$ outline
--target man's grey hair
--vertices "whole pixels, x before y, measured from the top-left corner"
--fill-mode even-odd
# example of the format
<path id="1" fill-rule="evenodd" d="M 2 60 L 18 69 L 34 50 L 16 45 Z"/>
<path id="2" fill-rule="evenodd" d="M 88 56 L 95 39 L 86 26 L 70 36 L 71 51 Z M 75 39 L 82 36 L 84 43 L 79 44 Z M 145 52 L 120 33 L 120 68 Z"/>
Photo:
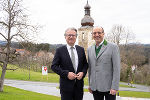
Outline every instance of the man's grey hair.
<path id="1" fill-rule="evenodd" d="M 76 32 L 77 35 L 77 29 L 73 27 L 70 27 L 66 29 L 65 32 L 64 36 L 66 36 L 66 32 L 69 30 L 72 30 Z"/>
<path id="2" fill-rule="evenodd" d="M 96 28 L 101 28 L 102 29 L 102 33 L 104 33 L 104 28 L 100 26 L 94 26 L 93 29 Z M 93 32 L 93 31 L 92 30 L 92 32 Z"/>

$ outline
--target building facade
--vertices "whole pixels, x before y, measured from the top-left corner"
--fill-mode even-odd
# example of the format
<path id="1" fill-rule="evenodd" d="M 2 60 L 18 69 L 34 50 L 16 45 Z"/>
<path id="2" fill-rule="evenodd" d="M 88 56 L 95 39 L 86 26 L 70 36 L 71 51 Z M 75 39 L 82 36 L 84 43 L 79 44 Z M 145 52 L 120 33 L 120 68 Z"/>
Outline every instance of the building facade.
<path id="1" fill-rule="evenodd" d="M 89 4 L 88 5 L 88 0 L 87 3 L 84 8 L 85 9 L 85 13 L 84 17 L 81 21 L 81 26 L 82 27 L 78 28 L 78 45 L 82 46 L 83 47 L 84 47 L 86 54 L 87 52 L 87 48 L 93 44 L 94 44 L 94 40 L 92 38 L 92 33 L 91 35 L 94 23 L 94 21 L 90 15 L 90 8 L 91 8 Z"/>

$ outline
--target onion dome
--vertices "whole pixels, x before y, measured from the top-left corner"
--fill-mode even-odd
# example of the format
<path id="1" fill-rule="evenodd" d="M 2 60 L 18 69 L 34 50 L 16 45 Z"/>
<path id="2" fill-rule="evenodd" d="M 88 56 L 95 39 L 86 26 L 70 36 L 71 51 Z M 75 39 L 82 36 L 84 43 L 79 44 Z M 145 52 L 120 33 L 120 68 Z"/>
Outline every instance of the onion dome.
<path id="1" fill-rule="evenodd" d="M 87 3 L 84 8 L 85 9 L 85 13 L 84 17 L 81 21 L 81 25 L 84 26 L 93 26 L 94 25 L 94 21 L 92 17 L 90 15 L 90 8 L 91 8 L 89 4 L 88 5 L 88 0 Z"/>

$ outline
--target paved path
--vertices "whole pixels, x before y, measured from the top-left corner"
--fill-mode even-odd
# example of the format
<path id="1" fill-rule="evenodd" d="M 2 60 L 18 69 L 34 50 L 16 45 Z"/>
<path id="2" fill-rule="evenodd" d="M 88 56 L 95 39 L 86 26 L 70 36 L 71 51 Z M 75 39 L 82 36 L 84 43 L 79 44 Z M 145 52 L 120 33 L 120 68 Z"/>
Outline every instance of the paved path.
<path id="1" fill-rule="evenodd" d="M 60 97 L 59 89 L 55 88 L 59 86 L 59 85 L 58 83 L 54 83 L 40 82 L 25 81 L 17 80 L 11 80 L 5 79 L 5 80 L 4 84 L 9 86 L 16 87 L 22 89 L 31 91 L 50 95 L 58 96 Z M 150 100 L 150 99 L 139 98 L 135 98 L 121 97 L 117 97 L 117 100 Z M 83 100 L 93 100 L 93 98 L 92 94 L 91 94 L 87 92 L 85 92 L 84 95 Z M 133 89 L 135 88 L 130 88 Z"/>
<path id="2" fill-rule="evenodd" d="M 146 92 L 150 92 L 150 86 L 140 85 L 136 84 L 132 84 L 134 85 L 132 86 L 136 88 L 126 88 L 120 87 L 120 90 L 129 91 L 139 91 Z M 120 82 L 120 84 L 128 85 L 128 84 L 124 82 Z"/>

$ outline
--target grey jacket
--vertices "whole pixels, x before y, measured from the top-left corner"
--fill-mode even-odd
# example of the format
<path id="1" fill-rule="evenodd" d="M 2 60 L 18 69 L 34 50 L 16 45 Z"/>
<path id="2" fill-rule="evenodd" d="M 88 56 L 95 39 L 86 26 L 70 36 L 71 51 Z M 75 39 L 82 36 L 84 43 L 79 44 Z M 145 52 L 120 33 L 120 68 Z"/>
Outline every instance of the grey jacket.
<path id="1" fill-rule="evenodd" d="M 118 46 L 115 44 L 107 42 L 106 42 L 104 43 L 103 43 L 102 47 L 99 52 L 99 53 L 96 58 L 95 47 L 95 45 L 92 45 L 92 46 L 88 48 L 88 56 L 89 72 L 89 86 L 93 91 L 97 90 L 102 92 L 106 92 L 111 90 L 110 89 L 118 90 L 119 89 L 120 73 L 120 54 Z"/>

